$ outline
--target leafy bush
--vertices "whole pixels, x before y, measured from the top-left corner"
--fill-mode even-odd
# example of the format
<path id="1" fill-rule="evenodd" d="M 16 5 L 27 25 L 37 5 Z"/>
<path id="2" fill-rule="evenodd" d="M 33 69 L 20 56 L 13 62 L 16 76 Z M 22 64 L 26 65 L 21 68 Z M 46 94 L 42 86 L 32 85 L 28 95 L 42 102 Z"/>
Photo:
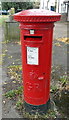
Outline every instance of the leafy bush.
<path id="1" fill-rule="evenodd" d="M 33 2 L 2 2 L 2 9 L 4 10 L 8 10 L 12 8 L 15 8 L 15 12 L 17 12 L 20 8 L 21 10 L 26 9 L 32 9 L 33 7 Z"/>

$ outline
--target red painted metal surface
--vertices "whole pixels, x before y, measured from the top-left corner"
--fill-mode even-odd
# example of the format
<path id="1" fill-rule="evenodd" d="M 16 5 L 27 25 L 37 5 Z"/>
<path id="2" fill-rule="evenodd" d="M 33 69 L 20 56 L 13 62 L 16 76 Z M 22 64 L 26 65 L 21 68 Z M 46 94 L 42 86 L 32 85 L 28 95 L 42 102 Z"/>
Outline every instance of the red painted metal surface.
<path id="1" fill-rule="evenodd" d="M 52 11 L 40 9 L 31 9 L 33 10 L 29 9 L 31 10 L 25 10 L 14 15 L 14 19 L 17 21 L 22 22 L 53 22 L 61 20 L 60 19 L 60 17 L 61 15 Z"/>
<path id="2" fill-rule="evenodd" d="M 22 55 L 22 65 L 23 71 L 22 69 L 23 74 L 23 78 L 24 94 L 24 99 L 26 103 L 34 105 L 39 105 L 46 104 L 50 97 L 50 80 L 51 66 L 52 48 L 52 40 L 53 32 L 54 22 L 60 20 L 60 14 L 56 14 L 56 13 L 44 10 L 26 10 L 21 12 L 20 12 L 14 15 L 14 20 L 19 21 L 20 23 L 21 37 Z"/>

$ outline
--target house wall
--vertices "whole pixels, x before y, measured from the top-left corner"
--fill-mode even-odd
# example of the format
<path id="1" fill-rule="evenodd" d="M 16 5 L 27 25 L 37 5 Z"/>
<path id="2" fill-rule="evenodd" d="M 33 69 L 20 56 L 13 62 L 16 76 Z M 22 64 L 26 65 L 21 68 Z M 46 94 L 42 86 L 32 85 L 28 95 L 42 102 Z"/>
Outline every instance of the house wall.
<path id="1" fill-rule="evenodd" d="M 55 11 L 59 13 L 67 13 L 67 5 L 66 5 L 62 2 L 65 0 L 40 0 L 40 7 L 41 9 L 45 9 L 52 10 L 51 6 L 55 7 L 54 8 L 54 12 Z"/>

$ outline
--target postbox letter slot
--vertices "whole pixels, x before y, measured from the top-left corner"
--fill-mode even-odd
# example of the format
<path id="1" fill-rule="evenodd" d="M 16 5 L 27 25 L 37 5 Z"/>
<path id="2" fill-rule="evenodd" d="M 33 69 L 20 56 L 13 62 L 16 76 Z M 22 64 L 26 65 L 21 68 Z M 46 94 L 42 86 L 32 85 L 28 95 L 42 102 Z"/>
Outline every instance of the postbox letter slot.
<path id="1" fill-rule="evenodd" d="M 24 40 L 30 42 L 37 42 L 42 41 L 42 36 L 24 36 Z"/>

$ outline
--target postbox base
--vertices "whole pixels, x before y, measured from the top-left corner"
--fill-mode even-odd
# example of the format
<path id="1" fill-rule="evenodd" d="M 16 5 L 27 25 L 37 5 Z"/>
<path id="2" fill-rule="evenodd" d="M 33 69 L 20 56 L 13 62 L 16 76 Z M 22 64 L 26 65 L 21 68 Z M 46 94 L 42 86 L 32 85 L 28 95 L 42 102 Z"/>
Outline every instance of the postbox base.
<path id="1" fill-rule="evenodd" d="M 27 112 L 29 112 L 31 114 L 35 114 L 37 112 L 41 114 L 42 114 L 46 113 L 48 109 L 49 109 L 51 105 L 50 104 L 50 99 L 49 99 L 46 104 L 40 105 L 32 105 L 25 102 L 24 101 L 24 106 Z"/>

